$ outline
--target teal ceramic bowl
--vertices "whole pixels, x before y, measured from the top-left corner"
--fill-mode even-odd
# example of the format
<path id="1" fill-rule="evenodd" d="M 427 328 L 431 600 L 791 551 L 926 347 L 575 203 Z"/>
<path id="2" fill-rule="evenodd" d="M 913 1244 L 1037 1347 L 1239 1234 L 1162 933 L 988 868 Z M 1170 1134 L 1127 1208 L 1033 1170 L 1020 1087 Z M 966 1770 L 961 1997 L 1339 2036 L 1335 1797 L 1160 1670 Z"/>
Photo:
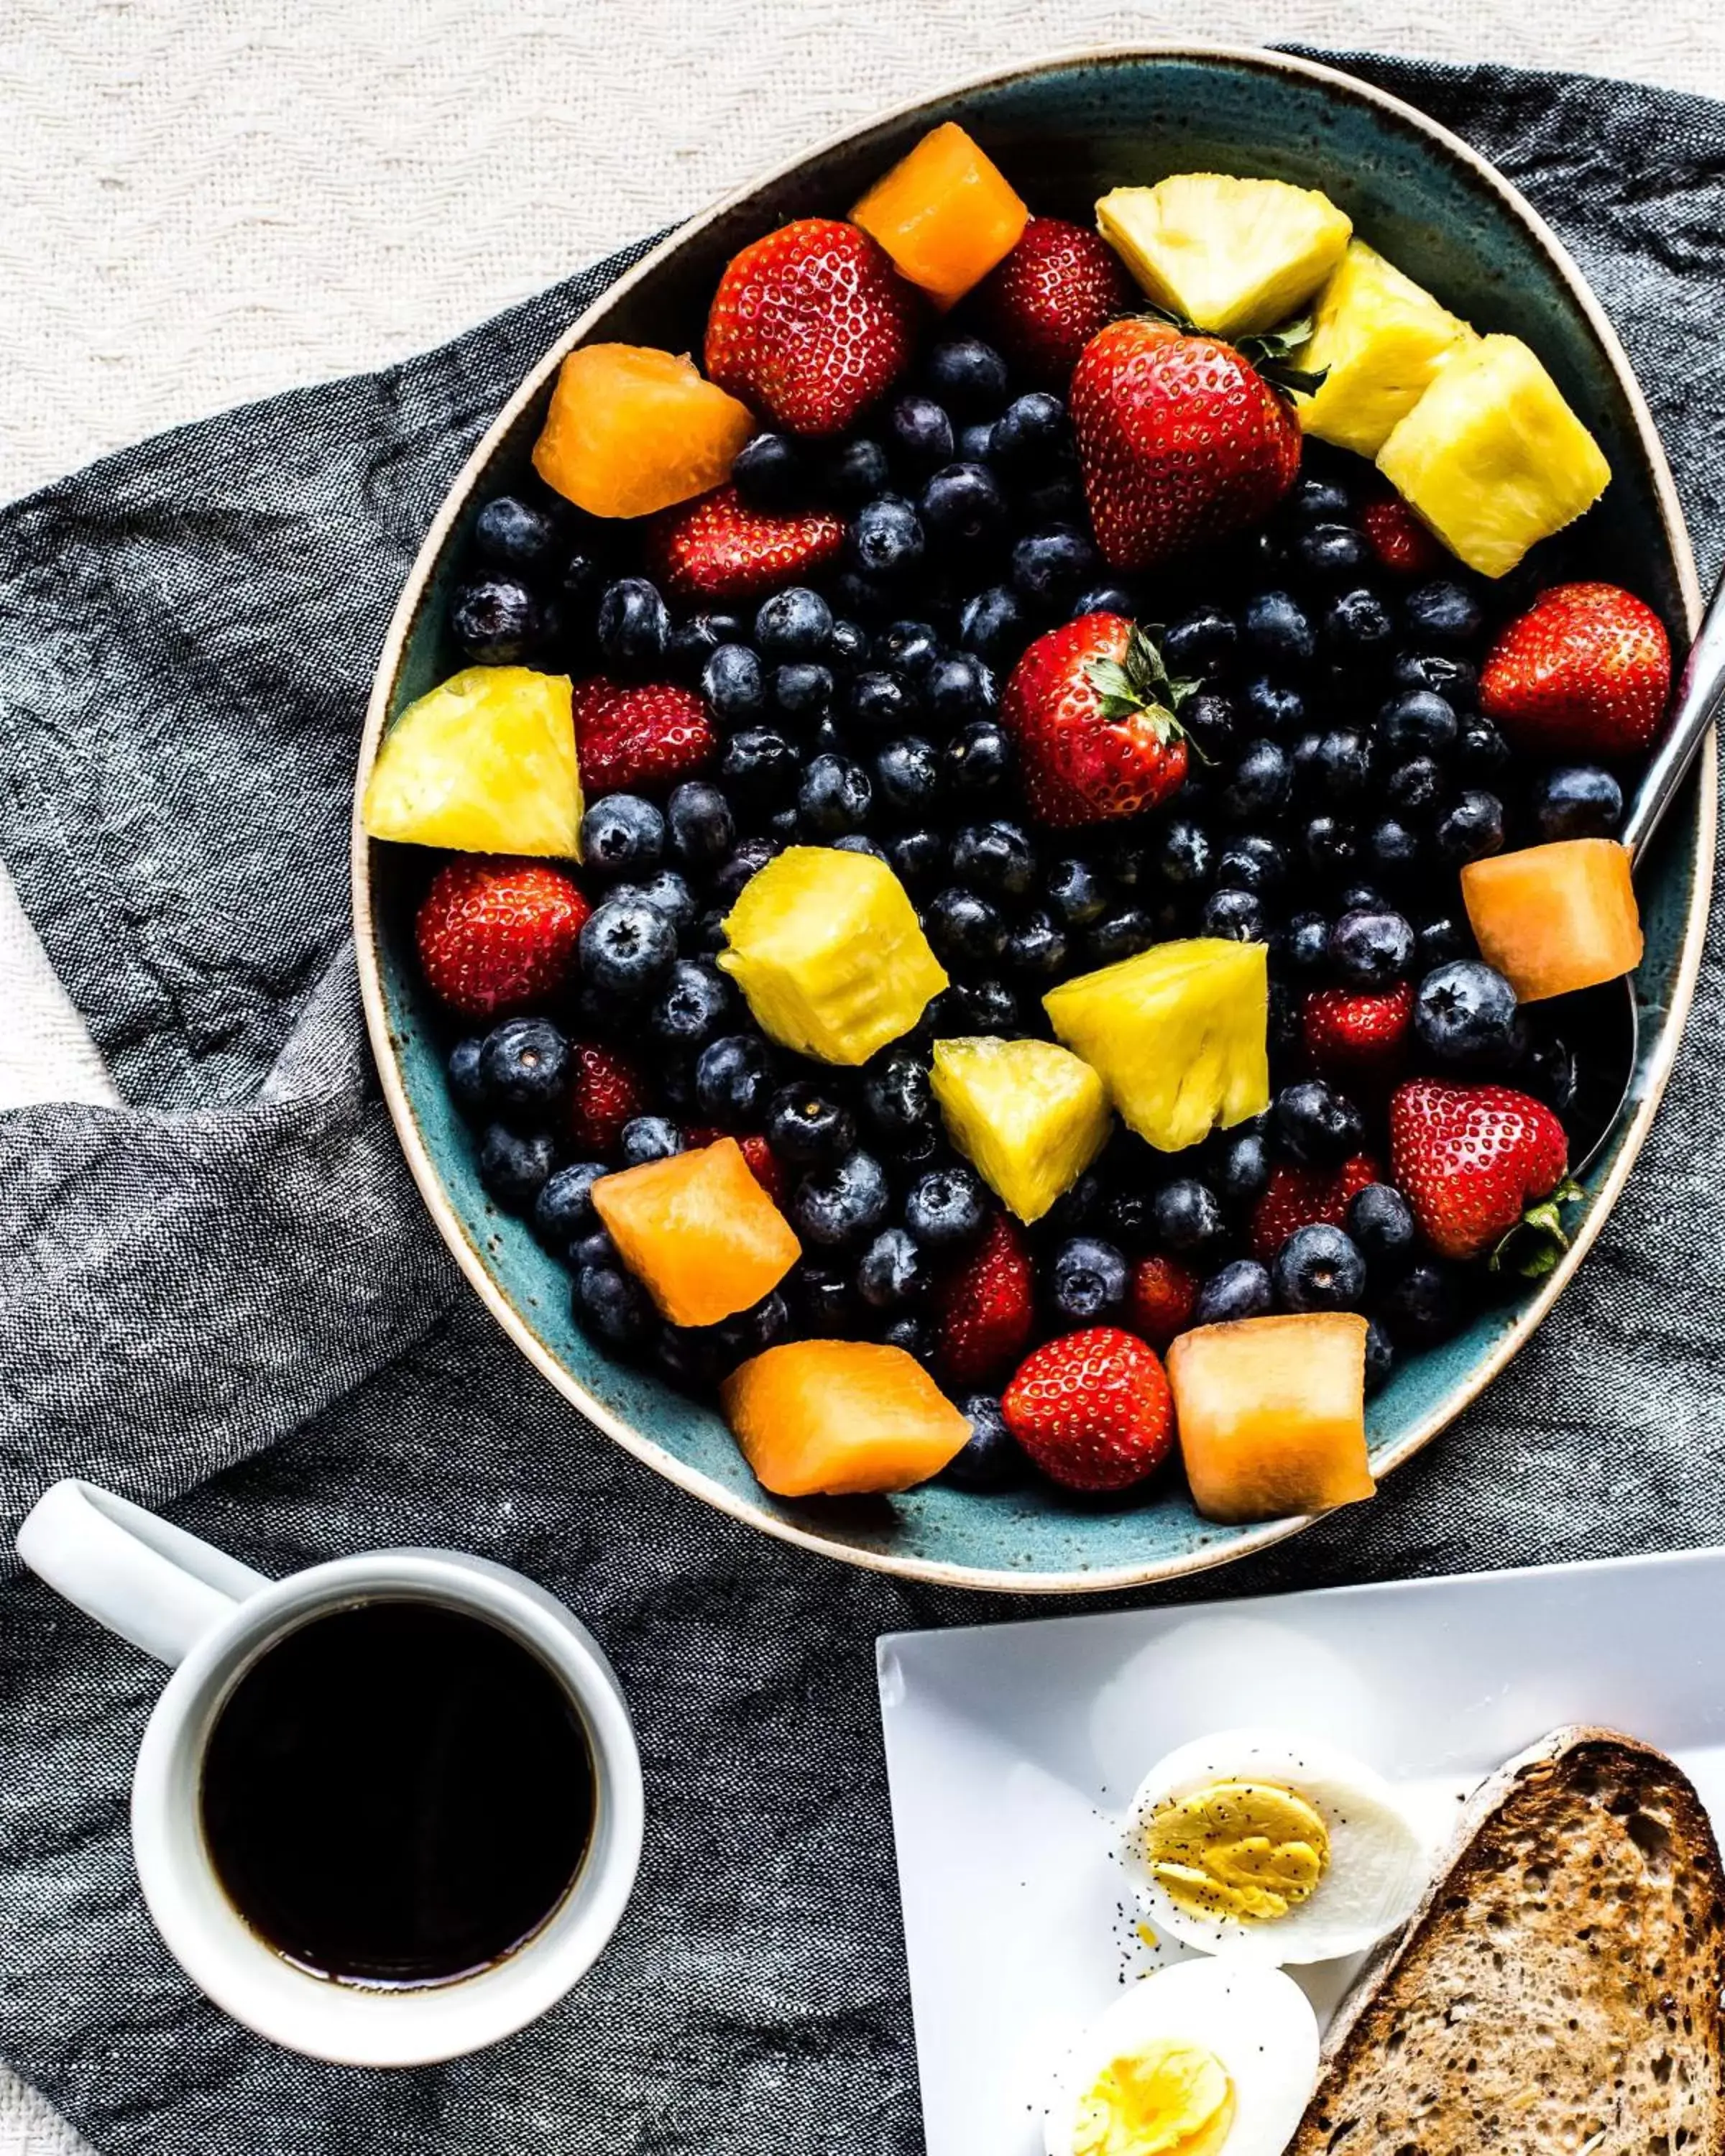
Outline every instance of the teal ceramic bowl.
<path id="1" fill-rule="evenodd" d="M 1401 102 L 1332 69 L 1258 51 L 1161 46 L 1082 55 L 988 78 L 854 130 L 698 218 L 625 276 L 544 356 L 477 449 L 434 522 L 401 598 L 374 688 L 360 761 L 361 786 L 391 717 L 452 670 L 440 629 L 445 593 L 478 504 L 523 470 L 561 357 L 585 340 L 618 339 L 698 352 L 706 305 L 722 264 L 742 244 L 789 217 L 843 211 L 930 126 L 956 118 L 976 136 L 1036 208 L 1082 218 L 1103 189 L 1193 168 L 1267 175 L 1325 189 L 1396 262 L 1478 326 L 1519 333 L 1538 350 L 1608 453 L 1615 476 L 1594 537 L 1602 570 L 1649 596 L 1680 640 L 1692 633 L 1700 608 L 1688 544 L 1659 442 L 1620 344 L 1573 263 L 1521 196 L 1464 144 Z M 411 916 L 427 872 L 423 855 L 368 842 L 354 823 L 353 887 L 357 949 L 374 1054 L 408 1161 L 436 1224 L 485 1305 L 547 1379 L 625 1448 L 682 1487 L 768 1533 L 851 1563 L 941 1584 L 1018 1592 L 1074 1593 L 1135 1587 L 1229 1562 L 1298 1531 L 1301 1520 L 1230 1530 L 1200 1520 L 1181 1493 L 1103 1510 L 1065 1502 L 1045 1489 L 989 1500 L 931 1487 L 893 1501 L 782 1502 L 759 1489 L 718 1417 L 645 1373 L 608 1360 L 572 1321 L 567 1273 L 481 1190 L 470 1137 L 450 1101 L 441 1069 L 445 1036 L 411 963 Z M 1496 1310 L 1440 1350 L 1408 1361 L 1370 1406 L 1371 1454 L 1381 1476 L 1426 1444 L 1509 1360 L 1550 1308 L 1598 1232 L 1642 1143 L 1671 1063 L 1698 966 L 1712 861 L 1714 782 L 1711 747 L 1640 876 L 1647 952 L 1639 978 L 1640 1050 L 1633 1098 L 1592 1172 L 1567 1259 L 1526 1301 Z"/>

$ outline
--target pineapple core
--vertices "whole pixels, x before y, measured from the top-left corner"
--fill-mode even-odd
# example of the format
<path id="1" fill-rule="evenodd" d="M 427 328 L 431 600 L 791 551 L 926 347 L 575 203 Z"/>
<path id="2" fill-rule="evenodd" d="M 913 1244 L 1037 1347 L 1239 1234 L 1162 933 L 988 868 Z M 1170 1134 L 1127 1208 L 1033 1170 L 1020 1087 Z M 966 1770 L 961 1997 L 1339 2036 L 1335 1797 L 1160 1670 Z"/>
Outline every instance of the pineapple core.
<path id="1" fill-rule="evenodd" d="M 1195 173 L 1173 176 L 1152 187 L 1115 188 L 1096 205 L 1098 228 L 1154 304 L 1206 331 L 1227 339 L 1267 331 L 1286 321 L 1308 302 L 1340 262 L 1351 235 L 1351 220 L 1322 193 L 1277 181 Z"/>
<path id="2" fill-rule="evenodd" d="M 1312 339 L 1298 352 L 1297 365 L 1325 378 L 1316 392 L 1296 401 L 1301 429 L 1323 441 L 1373 458 L 1394 427 L 1416 403 L 1440 366 L 1474 332 L 1390 263 L 1356 237 L 1316 302 Z"/>
<path id="3" fill-rule="evenodd" d="M 1107 1136 L 1111 1116 L 1102 1082 L 1091 1066 L 1055 1044 L 1029 1039 L 967 1037 L 935 1042 L 931 1085 L 952 1141 L 1012 1213 L 1027 1224 L 1040 1219 L 1096 1158 Z"/>

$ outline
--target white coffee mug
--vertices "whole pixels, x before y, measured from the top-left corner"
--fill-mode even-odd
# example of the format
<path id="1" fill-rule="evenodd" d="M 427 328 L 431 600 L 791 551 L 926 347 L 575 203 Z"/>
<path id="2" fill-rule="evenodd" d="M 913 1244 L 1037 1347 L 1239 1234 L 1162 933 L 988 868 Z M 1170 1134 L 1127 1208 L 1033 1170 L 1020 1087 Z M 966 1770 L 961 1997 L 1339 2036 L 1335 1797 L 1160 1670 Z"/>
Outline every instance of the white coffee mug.
<path id="1" fill-rule="evenodd" d="M 275 1582 L 136 1506 L 84 1481 L 64 1481 L 47 1491 L 22 1526 L 16 1547 L 24 1564 L 100 1623 L 174 1668 L 148 1722 L 133 1778 L 131 1821 L 136 1867 L 146 1901 L 162 1936 L 187 1974 L 218 2005 L 261 2035 L 309 2056 L 354 2065 L 403 2067 L 459 2056 L 510 2035 L 557 2003 L 598 1958 L 623 1913 L 637 1871 L 644 1831 L 644 1783 L 629 1712 L 613 1671 L 591 1635 L 559 1601 L 521 1576 L 476 1556 L 431 1549 L 392 1549 L 335 1559 Z M 202 1758 L 218 1715 L 241 1676 L 273 1644 L 312 1618 L 377 1598 L 421 1600 L 488 1620 L 533 1650 L 563 1684 L 584 1725 L 594 1770 L 594 1818 L 583 1864 L 562 1902 L 542 1928 L 495 1965 L 446 1984 L 407 1989 L 373 1989 L 328 1981 L 300 1969 L 263 1943 L 225 1895 L 203 1842 L 199 1796 Z"/>

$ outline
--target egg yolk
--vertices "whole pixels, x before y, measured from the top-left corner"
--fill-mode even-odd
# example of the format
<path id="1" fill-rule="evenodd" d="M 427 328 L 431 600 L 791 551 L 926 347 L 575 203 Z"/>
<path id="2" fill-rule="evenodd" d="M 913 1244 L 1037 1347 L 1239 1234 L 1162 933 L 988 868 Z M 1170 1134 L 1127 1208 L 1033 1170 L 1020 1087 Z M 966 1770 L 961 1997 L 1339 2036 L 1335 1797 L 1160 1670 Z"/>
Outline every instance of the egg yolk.
<path id="1" fill-rule="evenodd" d="M 1158 2040 L 1133 2054 L 1114 2060 L 1099 2076 L 1078 2106 L 1072 2156 L 1219 2156 L 1234 2123 L 1235 2098 L 1232 2083 L 1219 2058 L 1198 2046 L 1171 2040 Z"/>
<path id="2" fill-rule="evenodd" d="M 1273 1921 L 1309 1897 L 1323 1875 L 1329 1856 L 1328 1833 L 1318 1812 L 1298 1793 L 1278 1784 L 1227 1779 L 1216 1781 L 1156 1808 L 1143 1830 L 1143 1852 L 1147 1868 L 1177 1905 L 1194 1914 L 1249 1922 Z"/>

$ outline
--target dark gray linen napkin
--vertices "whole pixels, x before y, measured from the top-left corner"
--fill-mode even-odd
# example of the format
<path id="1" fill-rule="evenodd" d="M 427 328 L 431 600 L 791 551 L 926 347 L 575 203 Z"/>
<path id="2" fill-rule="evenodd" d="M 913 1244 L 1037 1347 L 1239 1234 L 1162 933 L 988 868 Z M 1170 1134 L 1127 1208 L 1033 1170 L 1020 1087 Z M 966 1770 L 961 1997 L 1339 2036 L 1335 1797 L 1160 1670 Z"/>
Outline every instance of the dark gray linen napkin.
<path id="1" fill-rule="evenodd" d="M 346 822 L 354 747 L 375 650 L 417 541 L 472 441 L 532 357 L 634 255 L 625 254 L 416 362 L 214 418 L 123 453 L 0 514 L 0 851 L 130 1106 L 35 1107 L 0 1124 L 0 2053 L 114 2155 L 603 2153 L 915 2151 L 922 2138 L 870 1650 L 883 1629 L 1028 1614 L 1026 1606 L 913 1589 L 783 1548 L 698 1506 L 608 1445 L 542 1383 L 463 1289 L 403 1168 L 364 1049 L 347 925 Z M 638 1716 L 652 1809 L 640 1887 L 613 1949 L 567 2005 L 517 2039 L 470 2061 L 388 2077 L 304 2062 L 254 2039 L 201 2001 L 153 1936 L 133 1887 L 125 1824 L 128 1771 L 160 1675 L 11 1568 L 11 1530 L 47 1481 L 75 1471 L 136 1496 L 270 1572 L 390 1542 L 453 1543 L 524 1568 L 572 1603 L 612 1653 Z M 1171 1599 L 1725 1540 L 1725 1435 L 1717 1428 L 1715 1343 L 1725 1276 L 1718 1048 L 1725 987 L 1712 950 L 1667 1105 L 1608 1232 L 1549 1323 L 1491 1394 L 1368 1508 Z M 1725 106 L 1644 87 L 1365 57 L 1344 63 L 1418 103 L 1497 160 L 1572 245 L 1624 336 L 1661 421 L 1708 577 L 1717 566 L 1725 470 Z"/>

